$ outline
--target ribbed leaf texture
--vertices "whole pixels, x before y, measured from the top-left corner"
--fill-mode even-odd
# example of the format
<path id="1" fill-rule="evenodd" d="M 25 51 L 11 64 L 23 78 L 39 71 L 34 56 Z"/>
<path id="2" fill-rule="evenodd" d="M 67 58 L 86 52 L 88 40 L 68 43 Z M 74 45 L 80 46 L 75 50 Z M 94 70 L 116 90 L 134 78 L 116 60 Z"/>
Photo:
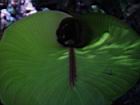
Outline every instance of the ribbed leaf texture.
<path id="1" fill-rule="evenodd" d="M 122 95 L 130 89 L 137 81 L 140 75 L 140 37 L 130 28 L 123 23 L 113 17 L 102 14 L 89 14 L 83 15 L 76 17 L 87 23 L 91 29 L 93 38 L 91 42 L 86 47 L 80 48 L 75 49 L 76 57 L 77 72 L 77 76 L 74 88 L 70 87 L 69 82 L 69 67 L 68 60 L 69 62 L 68 48 L 63 47 L 57 42 L 56 33 L 57 28 L 60 22 L 65 18 L 71 16 L 61 12 L 52 11 L 47 12 L 40 12 L 31 16 L 25 18 L 15 23 L 8 28 L 5 33 L 0 43 L 0 98 L 4 105 L 111 105 L 112 101 L 113 101 Z"/>

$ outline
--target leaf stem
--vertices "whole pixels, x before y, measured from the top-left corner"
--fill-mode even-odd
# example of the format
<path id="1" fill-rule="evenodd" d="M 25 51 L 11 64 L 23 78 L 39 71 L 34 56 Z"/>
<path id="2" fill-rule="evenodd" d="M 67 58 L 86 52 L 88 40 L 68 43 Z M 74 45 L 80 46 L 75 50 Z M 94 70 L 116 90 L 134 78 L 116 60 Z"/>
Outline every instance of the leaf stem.
<path id="1" fill-rule="evenodd" d="M 75 53 L 74 48 L 69 48 L 69 82 L 71 87 L 74 87 L 75 86 L 76 76 L 76 64 Z"/>

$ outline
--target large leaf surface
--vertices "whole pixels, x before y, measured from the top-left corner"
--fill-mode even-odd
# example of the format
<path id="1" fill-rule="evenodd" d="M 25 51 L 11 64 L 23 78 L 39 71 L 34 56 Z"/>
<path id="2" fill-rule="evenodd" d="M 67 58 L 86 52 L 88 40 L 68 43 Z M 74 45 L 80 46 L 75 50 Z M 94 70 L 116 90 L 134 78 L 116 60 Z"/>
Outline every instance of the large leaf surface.
<path id="1" fill-rule="evenodd" d="M 45 12 L 41 12 L 23 19 L 9 27 L 5 33 L 0 43 L 0 98 L 5 105 L 110 105 L 112 102 L 114 100 L 123 94 L 134 85 L 139 77 L 140 71 L 140 54 L 140 39 L 138 35 L 131 29 L 113 17 L 101 14 L 91 14 L 80 16 L 79 18 L 86 22 L 90 27 L 93 31 L 92 33 L 93 39 L 90 44 L 82 48 L 76 49 L 77 74 L 77 78 L 76 83 L 74 88 L 69 87 L 69 74 L 68 53 L 68 49 L 63 47 L 57 42 L 56 37 L 56 31 L 59 24 L 65 17 L 69 17 L 69 15 L 58 12 L 53 12 L 51 11 L 46 13 Z"/>

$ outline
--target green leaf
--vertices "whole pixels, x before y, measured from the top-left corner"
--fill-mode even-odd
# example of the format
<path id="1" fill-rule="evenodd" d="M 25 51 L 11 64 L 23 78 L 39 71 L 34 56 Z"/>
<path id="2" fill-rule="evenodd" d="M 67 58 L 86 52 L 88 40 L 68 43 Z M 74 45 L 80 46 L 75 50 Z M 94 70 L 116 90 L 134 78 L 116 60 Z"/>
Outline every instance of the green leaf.
<path id="1" fill-rule="evenodd" d="M 82 15 L 78 17 L 82 20 L 87 23 L 92 30 L 92 36 L 94 36 L 90 44 L 82 48 L 75 49 L 76 57 L 77 72 L 77 76 L 74 88 L 70 87 L 69 82 L 69 61 L 68 48 L 63 47 L 57 42 L 56 31 L 58 27 L 60 22 L 65 18 L 71 16 L 64 13 L 53 11 L 47 12 L 40 12 L 31 16 L 25 18 L 15 23 L 8 28 L 5 33 L 0 43 L 0 98 L 5 105 L 111 105 L 112 101 L 124 94 L 126 92 L 135 84 L 140 75 L 140 54 L 140 39 L 138 35 L 130 28 L 118 20 L 110 16 L 102 14 L 92 14 Z"/>

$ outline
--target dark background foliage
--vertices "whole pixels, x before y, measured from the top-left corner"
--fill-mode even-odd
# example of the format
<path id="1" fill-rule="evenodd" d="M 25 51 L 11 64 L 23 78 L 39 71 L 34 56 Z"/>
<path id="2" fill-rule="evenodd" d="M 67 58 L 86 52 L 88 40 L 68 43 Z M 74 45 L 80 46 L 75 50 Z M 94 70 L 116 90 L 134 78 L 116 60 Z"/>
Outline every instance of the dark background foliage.
<path id="1" fill-rule="evenodd" d="M 117 17 L 128 24 L 129 25 L 139 34 L 140 34 L 140 0 L 32 0 L 33 5 L 34 5 L 39 12 L 41 9 L 46 7 L 52 10 L 59 10 L 68 12 L 73 11 L 77 12 L 75 13 L 80 13 L 93 12 L 96 10 L 91 7 L 94 5 L 98 7 L 98 9 L 99 9 L 105 12 L 105 14 L 107 14 L 112 15 Z M 140 81 L 138 81 L 136 85 L 131 89 L 123 96 L 114 102 L 113 105 L 140 105 Z M 1 36 L 3 32 L 3 30 L 2 29 L 0 32 Z M 7 1 L 5 0 L 0 0 L 1 1 Z M 5 7 L 0 7 L 0 8 L 4 8 Z"/>

